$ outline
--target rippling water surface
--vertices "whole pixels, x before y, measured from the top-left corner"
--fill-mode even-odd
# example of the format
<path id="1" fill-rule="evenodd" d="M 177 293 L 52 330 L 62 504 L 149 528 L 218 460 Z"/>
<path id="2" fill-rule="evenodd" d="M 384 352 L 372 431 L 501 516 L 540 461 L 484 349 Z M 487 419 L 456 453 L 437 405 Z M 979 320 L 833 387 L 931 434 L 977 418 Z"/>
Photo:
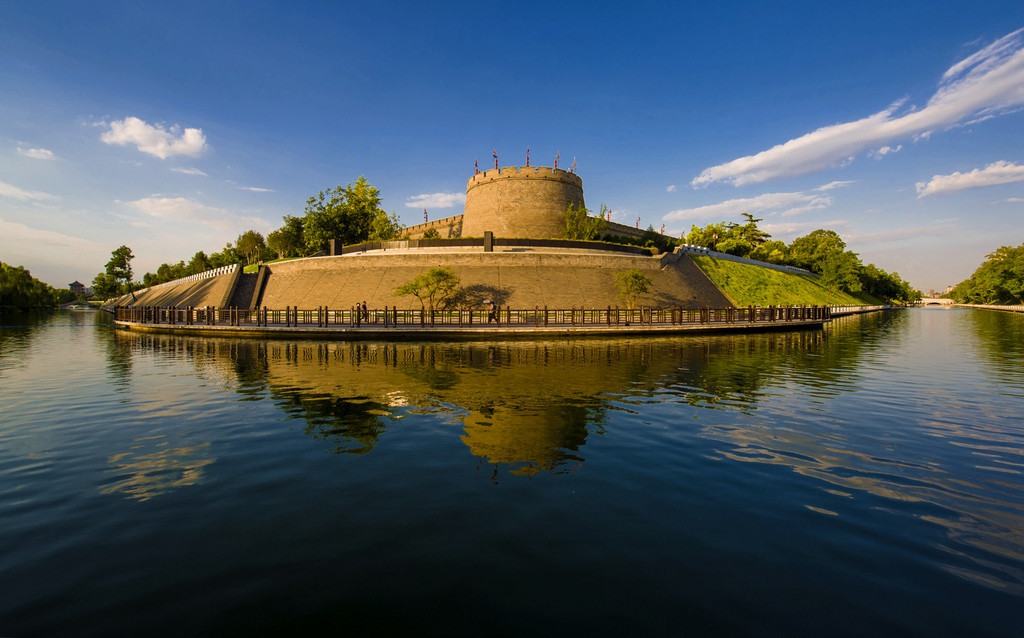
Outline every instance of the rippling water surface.
<path id="1" fill-rule="evenodd" d="M 0 635 L 489 635 L 1024 635 L 1024 316 L 985 311 L 917 309 L 837 320 L 823 331 L 649 339 L 434 343 L 375 343 L 209 339 L 116 331 L 103 314 L 82 312 L 0 318 Z"/>

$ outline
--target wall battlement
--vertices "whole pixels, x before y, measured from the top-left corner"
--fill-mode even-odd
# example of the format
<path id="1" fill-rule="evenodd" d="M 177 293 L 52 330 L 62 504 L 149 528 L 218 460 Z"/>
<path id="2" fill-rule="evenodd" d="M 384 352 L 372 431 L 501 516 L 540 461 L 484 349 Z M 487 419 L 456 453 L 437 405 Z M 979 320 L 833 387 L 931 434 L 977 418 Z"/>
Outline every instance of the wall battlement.
<path id="1" fill-rule="evenodd" d="M 479 172 L 467 180 L 467 192 L 474 187 L 491 182 L 506 179 L 526 179 L 553 180 L 574 185 L 582 189 L 582 179 L 576 174 L 565 170 L 548 167 L 518 166 L 511 166 Z"/>

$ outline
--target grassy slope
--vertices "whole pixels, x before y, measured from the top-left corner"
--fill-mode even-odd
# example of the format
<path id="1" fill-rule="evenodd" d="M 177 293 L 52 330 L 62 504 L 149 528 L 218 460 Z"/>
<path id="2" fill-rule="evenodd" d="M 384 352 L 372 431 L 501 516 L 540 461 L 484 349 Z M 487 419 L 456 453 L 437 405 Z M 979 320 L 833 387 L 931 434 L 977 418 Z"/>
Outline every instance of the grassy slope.
<path id="1" fill-rule="evenodd" d="M 711 257 L 689 255 L 693 260 L 708 276 L 737 306 L 762 305 L 854 305 L 873 304 L 878 302 L 863 295 L 859 297 L 843 292 L 831 294 L 818 283 L 817 278 L 788 273 L 752 265 L 716 259 Z"/>

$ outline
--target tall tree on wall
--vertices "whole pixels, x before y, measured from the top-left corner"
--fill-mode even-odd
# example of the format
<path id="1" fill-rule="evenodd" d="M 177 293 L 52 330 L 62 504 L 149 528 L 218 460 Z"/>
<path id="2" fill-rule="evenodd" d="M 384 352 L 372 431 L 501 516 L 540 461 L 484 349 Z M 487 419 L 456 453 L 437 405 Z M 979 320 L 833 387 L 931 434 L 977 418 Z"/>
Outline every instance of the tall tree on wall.
<path id="1" fill-rule="evenodd" d="M 325 249 L 330 239 L 335 239 L 346 245 L 365 241 L 370 238 L 375 229 L 374 221 L 381 217 L 390 221 L 389 217 L 380 207 L 381 200 L 378 189 L 371 186 L 363 175 L 355 183 L 321 192 L 307 200 L 303 223 L 304 229 L 303 234 L 307 254 L 312 254 Z M 377 222 L 378 230 L 386 233 L 388 224 Z"/>
<path id="2" fill-rule="evenodd" d="M 573 240 L 592 240 L 597 238 L 607 225 L 605 218 L 607 211 L 607 206 L 602 203 L 600 216 L 596 217 L 589 216 L 589 210 L 581 204 L 572 203 L 567 208 L 565 215 L 565 229 L 563 233 L 563 238 Z"/>
<path id="3" fill-rule="evenodd" d="M 254 230 L 249 230 L 239 235 L 236 241 L 236 250 L 244 255 L 249 265 L 259 261 L 261 254 L 266 247 L 266 243 L 262 234 Z"/>

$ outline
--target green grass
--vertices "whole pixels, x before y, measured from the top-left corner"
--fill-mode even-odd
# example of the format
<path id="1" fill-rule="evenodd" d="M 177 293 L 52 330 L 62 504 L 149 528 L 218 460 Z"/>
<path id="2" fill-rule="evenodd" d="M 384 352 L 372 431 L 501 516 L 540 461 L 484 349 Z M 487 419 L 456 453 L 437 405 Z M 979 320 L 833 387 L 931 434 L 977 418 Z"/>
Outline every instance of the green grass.
<path id="1" fill-rule="evenodd" d="M 258 272 L 259 264 L 252 264 L 250 265 L 244 265 L 242 273 L 253 273 Z M 288 257 L 288 258 L 269 260 L 262 263 L 267 264 L 282 262 L 301 258 L 299 257 Z"/>
<path id="2" fill-rule="evenodd" d="M 766 305 L 857 305 L 874 304 L 876 300 L 855 296 L 844 292 L 830 293 L 820 285 L 815 277 L 784 272 L 758 266 L 717 259 L 707 256 L 689 256 L 708 276 L 737 306 Z"/>

